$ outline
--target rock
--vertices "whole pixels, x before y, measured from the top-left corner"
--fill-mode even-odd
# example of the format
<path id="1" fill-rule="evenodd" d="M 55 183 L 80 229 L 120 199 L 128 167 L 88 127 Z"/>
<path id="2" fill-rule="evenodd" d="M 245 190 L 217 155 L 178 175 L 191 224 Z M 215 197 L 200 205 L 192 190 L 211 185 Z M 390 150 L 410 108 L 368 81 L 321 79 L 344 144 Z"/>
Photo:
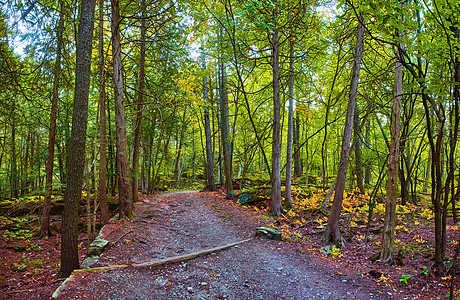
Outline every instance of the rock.
<path id="1" fill-rule="evenodd" d="M 281 233 L 272 228 L 266 227 L 257 227 L 256 230 L 256 236 L 265 236 L 269 238 L 270 239 L 277 240 L 281 241 Z"/>
<path id="2" fill-rule="evenodd" d="M 92 264 L 96 262 L 99 257 L 97 256 L 91 256 L 87 258 L 82 262 L 82 263 L 80 267 L 80 268 L 84 269 L 85 268 L 89 268 Z"/>
<path id="3" fill-rule="evenodd" d="M 89 257 L 94 256 L 98 256 L 102 254 L 105 250 L 109 244 L 109 241 L 103 239 L 97 238 L 97 239 L 93 241 L 90 245 L 88 249 L 88 255 Z"/>

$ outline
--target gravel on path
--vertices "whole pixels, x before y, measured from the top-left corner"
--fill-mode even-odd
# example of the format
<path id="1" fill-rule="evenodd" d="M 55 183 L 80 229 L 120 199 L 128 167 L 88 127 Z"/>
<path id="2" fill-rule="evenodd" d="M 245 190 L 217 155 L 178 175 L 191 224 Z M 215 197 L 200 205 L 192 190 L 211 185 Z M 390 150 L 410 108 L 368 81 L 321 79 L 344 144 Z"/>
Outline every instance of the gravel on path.
<path id="1" fill-rule="evenodd" d="M 260 237 L 256 237 L 250 241 L 228 249 L 182 262 L 173 263 L 161 266 L 137 268 L 131 267 L 103 272 L 78 274 L 62 289 L 58 299 L 257 299 L 394 299 L 390 290 L 384 290 L 368 279 L 342 272 L 327 264 L 328 260 L 320 261 L 296 250 L 295 245 Z M 184 254 L 224 245 L 253 237 L 257 226 L 265 225 L 263 220 L 249 211 L 213 193 L 180 192 L 171 193 L 150 199 L 145 203 L 136 204 L 135 212 L 136 218 L 131 221 L 114 221 L 102 230 L 105 239 L 109 240 L 112 245 L 91 267 L 124 264 L 140 263 Z"/>

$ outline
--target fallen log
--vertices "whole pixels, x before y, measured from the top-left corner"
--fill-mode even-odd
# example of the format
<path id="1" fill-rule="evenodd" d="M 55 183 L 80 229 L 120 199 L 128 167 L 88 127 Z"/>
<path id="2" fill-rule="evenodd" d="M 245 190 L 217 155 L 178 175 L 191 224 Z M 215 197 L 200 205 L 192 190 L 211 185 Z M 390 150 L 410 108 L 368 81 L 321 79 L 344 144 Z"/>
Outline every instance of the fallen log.
<path id="1" fill-rule="evenodd" d="M 77 269 L 72 272 L 72 275 L 75 275 L 81 273 L 89 273 L 105 271 L 117 269 L 120 269 L 128 267 L 130 265 L 124 264 L 122 265 L 115 265 L 109 266 L 97 267 L 91 268 Z"/>
<path id="2" fill-rule="evenodd" d="M 248 241 L 252 240 L 252 238 L 233 243 L 218 247 L 212 248 L 183 255 L 157 260 L 137 264 L 133 264 L 134 267 L 140 267 L 155 266 L 176 262 L 189 260 L 199 256 L 223 250 L 237 245 Z"/>
<path id="3" fill-rule="evenodd" d="M 132 264 L 133 267 L 137 267 L 156 266 L 176 262 L 189 260 L 199 256 L 219 251 L 241 244 L 248 241 L 252 240 L 252 238 L 217 247 L 194 252 L 187 254 L 148 262 L 140 263 L 136 263 Z M 99 272 L 111 270 L 118 269 L 126 268 L 130 266 L 129 264 L 125 264 L 121 265 L 117 265 L 98 267 L 91 268 L 77 269 L 72 272 L 72 275 L 83 273 Z"/>

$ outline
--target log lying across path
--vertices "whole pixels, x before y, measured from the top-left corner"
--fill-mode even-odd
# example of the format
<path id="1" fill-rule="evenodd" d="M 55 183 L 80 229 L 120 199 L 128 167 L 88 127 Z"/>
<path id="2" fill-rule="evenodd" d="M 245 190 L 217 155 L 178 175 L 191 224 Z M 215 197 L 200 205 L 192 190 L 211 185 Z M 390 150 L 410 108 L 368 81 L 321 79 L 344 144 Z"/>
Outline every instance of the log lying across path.
<path id="1" fill-rule="evenodd" d="M 189 260 L 203 255 L 208 254 L 226 249 L 252 240 L 252 238 L 248 239 L 221 246 L 203 250 L 194 252 L 187 254 L 172 257 L 148 262 L 140 263 L 136 263 L 132 264 L 133 267 L 146 267 L 162 265 L 164 264 Z M 77 269 L 72 272 L 73 275 L 81 273 L 99 272 L 104 271 L 116 269 L 126 268 L 131 265 L 124 264 L 125 265 L 116 265 L 100 267 L 80 269 Z"/>

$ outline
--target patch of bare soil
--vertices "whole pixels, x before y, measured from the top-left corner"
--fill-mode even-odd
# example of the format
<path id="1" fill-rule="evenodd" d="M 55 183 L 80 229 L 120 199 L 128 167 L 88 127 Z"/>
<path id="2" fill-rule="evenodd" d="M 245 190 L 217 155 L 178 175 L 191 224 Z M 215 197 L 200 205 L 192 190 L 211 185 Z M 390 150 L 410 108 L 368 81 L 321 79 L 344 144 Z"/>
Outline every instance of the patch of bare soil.
<path id="1" fill-rule="evenodd" d="M 77 274 L 61 291 L 59 299 L 394 299 L 402 298 L 390 288 L 367 278 L 363 273 L 359 274 L 353 269 L 322 257 L 317 249 L 312 253 L 302 244 L 295 242 L 290 243 L 270 240 L 262 237 L 254 237 L 255 228 L 273 223 L 266 213 L 239 206 L 235 202 L 223 199 L 219 193 L 194 193 L 170 194 L 149 199 L 144 199 L 144 203 L 136 204 L 135 219 L 131 221 L 113 221 L 102 230 L 103 238 L 110 241 L 111 246 L 91 267 L 129 264 L 127 268 L 113 270 L 102 272 Z M 133 264 L 176 256 L 219 246 L 246 239 L 252 237 L 252 240 L 226 250 L 184 261 L 153 267 L 134 267 Z"/>

